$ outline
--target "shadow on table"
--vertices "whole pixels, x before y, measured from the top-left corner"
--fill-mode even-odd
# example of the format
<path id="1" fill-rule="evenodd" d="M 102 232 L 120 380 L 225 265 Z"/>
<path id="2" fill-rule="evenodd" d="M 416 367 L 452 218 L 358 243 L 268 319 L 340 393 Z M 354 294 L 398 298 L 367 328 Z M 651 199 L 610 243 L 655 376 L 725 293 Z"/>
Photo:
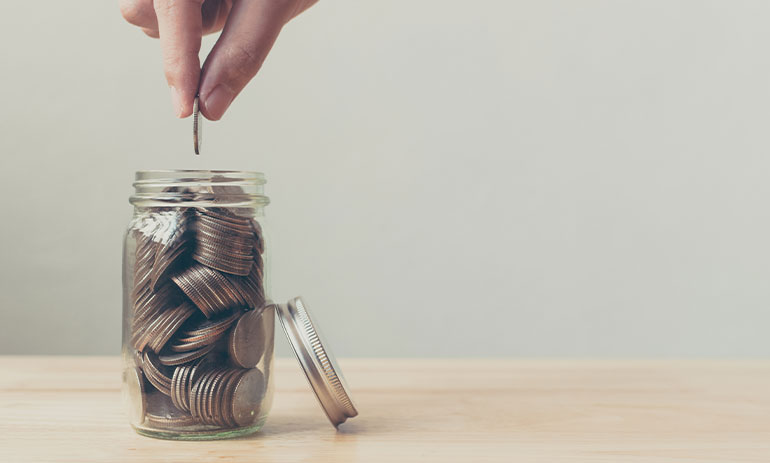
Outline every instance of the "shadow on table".
<path id="1" fill-rule="evenodd" d="M 335 431 L 334 427 L 325 419 L 304 419 L 286 416 L 270 416 L 264 427 L 258 433 L 248 436 L 237 438 L 239 440 L 257 440 L 270 437 L 291 437 L 300 434 L 324 434 L 328 435 L 335 434 L 335 439 L 343 440 L 354 439 L 359 435 L 382 434 L 398 430 L 397 423 L 374 417 L 368 417 L 364 418 L 358 417 L 349 420 L 343 424 Z"/>

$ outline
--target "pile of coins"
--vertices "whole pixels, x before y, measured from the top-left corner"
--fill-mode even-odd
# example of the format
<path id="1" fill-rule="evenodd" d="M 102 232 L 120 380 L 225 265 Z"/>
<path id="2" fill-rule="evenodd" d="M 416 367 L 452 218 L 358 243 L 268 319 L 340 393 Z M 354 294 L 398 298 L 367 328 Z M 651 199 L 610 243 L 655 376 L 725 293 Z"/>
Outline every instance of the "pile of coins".
<path id="1" fill-rule="evenodd" d="M 202 208 L 176 207 L 148 210 L 134 218 L 131 230 L 135 246 L 133 263 L 132 318 L 130 322 L 130 347 L 136 368 L 128 368 L 124 373 L 134 425 L 159 429 L 174 429 L 192 426 L 214 426 L 222 428 L 237 428 L 252 425 L 259 416 L 261 401 L 265 394 L 267 373 L 256 368 L 272 343 L 272 314 L 265 310 L 267 305 L 263 285 L 263 260 L 264 244 L 261 227 L 254 218 L 238 215 L 238 210 L 220 207 Z"/>

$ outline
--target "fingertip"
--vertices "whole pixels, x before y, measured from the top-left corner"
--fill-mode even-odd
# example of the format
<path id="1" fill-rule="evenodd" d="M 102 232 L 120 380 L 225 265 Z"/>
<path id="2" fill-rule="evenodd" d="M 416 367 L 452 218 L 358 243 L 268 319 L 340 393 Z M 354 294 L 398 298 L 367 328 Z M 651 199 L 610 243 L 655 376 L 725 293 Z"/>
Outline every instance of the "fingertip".
<path id="1" fill-rule="evenodd" d="M 214 121 L 220 120 L 229 107 L 236 95 L 232 90 L 223 84 L 218 84 L 214 89 L 207 93 L 201 94 L 201 111 L 207 119 Z"/>
<path id="2" fill-rule="evenodd" d="M 180 90 L 174 86 L 170 86 L 172 109 L 176 118 L 185 118 L 191 116 L 193 109 L 193 98 Z"/>
<path id="3" fill-rule="evenodd" d="M 152 38 L 158 39 L 159 37 L 159 32 L 157 29 L 143 28 L 142 27 L 142 31 L 148 36 Z"/>

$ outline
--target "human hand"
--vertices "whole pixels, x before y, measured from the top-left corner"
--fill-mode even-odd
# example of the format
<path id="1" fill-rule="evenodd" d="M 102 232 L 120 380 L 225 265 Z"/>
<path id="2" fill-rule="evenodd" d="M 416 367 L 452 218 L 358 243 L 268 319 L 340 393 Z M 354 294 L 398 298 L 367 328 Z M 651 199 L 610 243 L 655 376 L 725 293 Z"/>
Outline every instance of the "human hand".
<path id="1" fill-rule="evenodd" d="M 140 27 L 148 36 L 160 39 L 165 75 L 170 88 L 173 108 L 177 117 L 183 118 L 192 114 L 194 95 L 199 94 L 201 111 L 208 120 L 219 120 L 233 100 L 258 71 L 284 25 L 318 0 L 120 0 L 120 9 L 123 16 L 128 22 Z M 221 35 L 205 61 L 202 70 L 198 56 L 202 35 L 220 31 Z"/>

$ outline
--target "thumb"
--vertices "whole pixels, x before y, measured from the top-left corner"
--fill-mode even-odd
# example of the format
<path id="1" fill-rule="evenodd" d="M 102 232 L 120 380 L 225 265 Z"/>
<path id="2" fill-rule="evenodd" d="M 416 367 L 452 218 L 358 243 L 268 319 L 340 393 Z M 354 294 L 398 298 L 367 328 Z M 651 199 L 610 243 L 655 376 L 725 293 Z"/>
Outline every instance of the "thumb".
<path id="1" fill-rule="evenodd" d="M 226 22 L 222 34 L 204 63 L 199 90 L 202 112 L 208 120 L 219 120 L 239 93 L 256 74 L 273 45 L 284 24 L 290 19 L 293 9 L 290 2 L 269 2 L 246 0 L 236 0 Z"/>

